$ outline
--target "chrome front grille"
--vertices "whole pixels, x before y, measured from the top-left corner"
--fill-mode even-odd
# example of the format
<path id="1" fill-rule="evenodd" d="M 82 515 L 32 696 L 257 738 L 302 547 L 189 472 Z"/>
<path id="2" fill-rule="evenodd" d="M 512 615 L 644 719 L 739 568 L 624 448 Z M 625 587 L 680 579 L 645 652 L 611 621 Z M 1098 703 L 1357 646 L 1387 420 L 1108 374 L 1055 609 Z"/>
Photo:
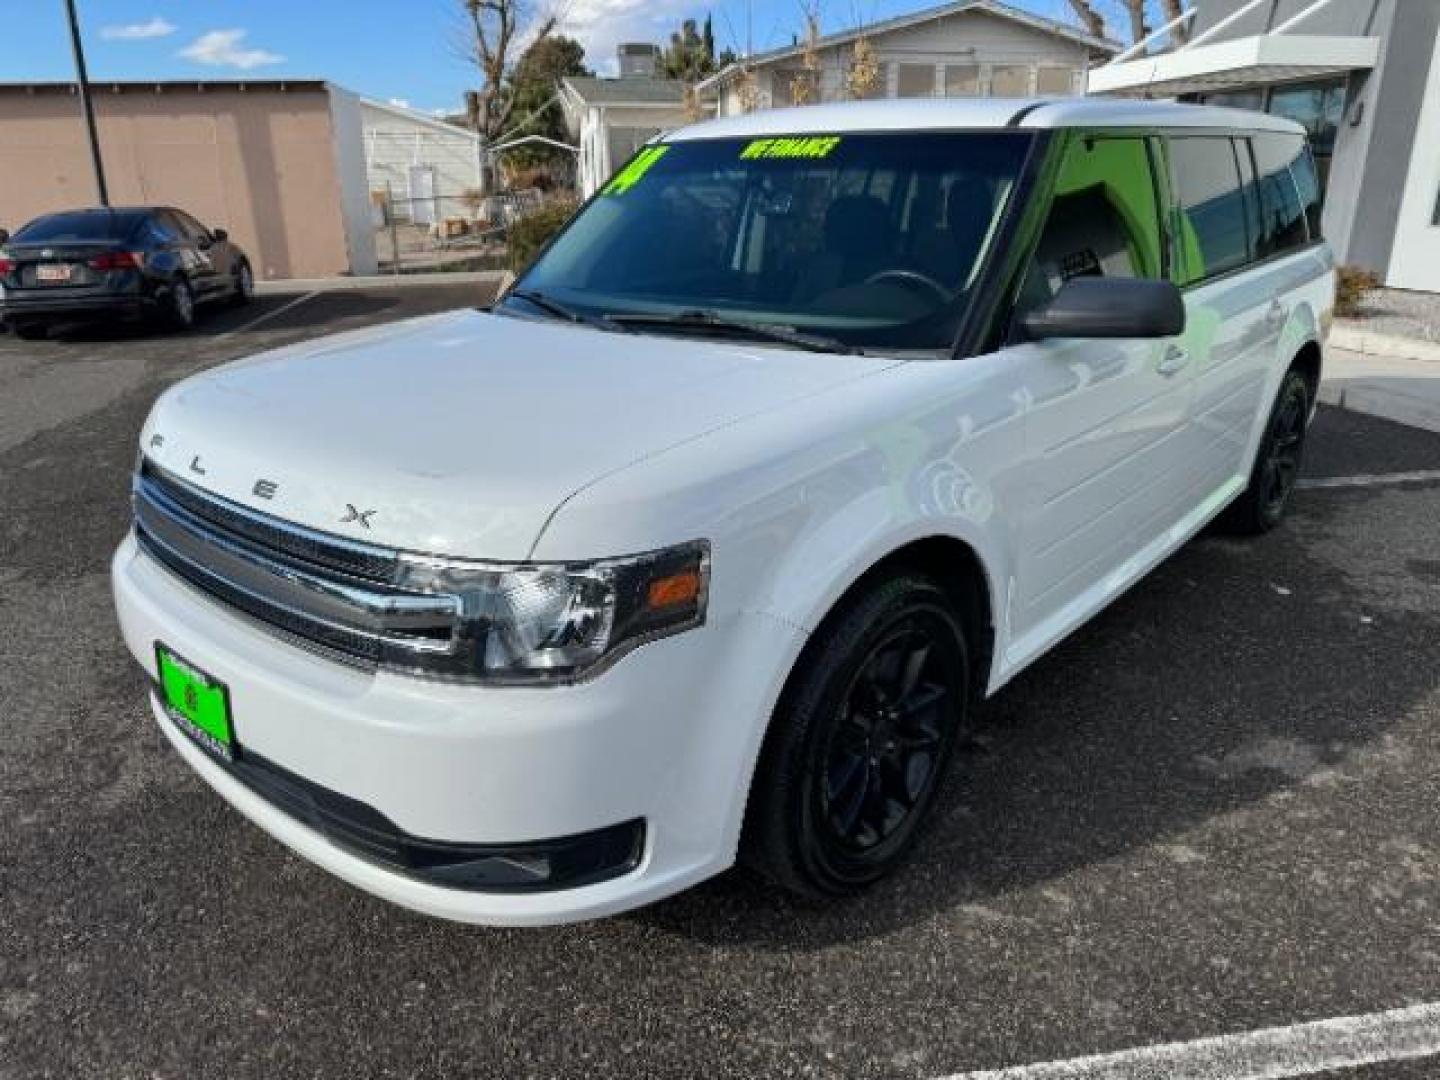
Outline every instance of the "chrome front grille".
<path id="1" fill-rule="evenodd" d="M 135 532 L 142 549 L 184 581 L 231 609 L 260 622 L 298 644 L 326 651 L 350 662 L 371 666 L 386 660 L 455 653 L 460 649 L 461 603 L 457 596 L 410 592 L 391 585 L 400 565 L 399 552 L 310 530 L 249 509 L 202 490 L 147 462 L 136 475 L 133 494 Z"/>

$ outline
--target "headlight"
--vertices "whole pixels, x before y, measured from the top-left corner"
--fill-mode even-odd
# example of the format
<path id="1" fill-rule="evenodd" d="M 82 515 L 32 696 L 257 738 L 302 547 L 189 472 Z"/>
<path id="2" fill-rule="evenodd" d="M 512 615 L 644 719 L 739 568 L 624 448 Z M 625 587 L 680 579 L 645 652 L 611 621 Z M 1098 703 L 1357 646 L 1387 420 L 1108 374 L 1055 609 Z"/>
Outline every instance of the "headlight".
<path id="1" fill-rule="evenodd" d="M 709 545 L 701 541 L 634 557 L 589 563 L 500 567 L 403 556 L 397 585 L 406 592 L 443 594 L 459 599 L 457 631 L 449 641 L 423 653 L 410 649 L 387 652 L 383 666 L 416 674 L 500 684 L 538 684 L 574 681 L 592 675 L 641 644 L 704 624 L 708 595 Z"/>

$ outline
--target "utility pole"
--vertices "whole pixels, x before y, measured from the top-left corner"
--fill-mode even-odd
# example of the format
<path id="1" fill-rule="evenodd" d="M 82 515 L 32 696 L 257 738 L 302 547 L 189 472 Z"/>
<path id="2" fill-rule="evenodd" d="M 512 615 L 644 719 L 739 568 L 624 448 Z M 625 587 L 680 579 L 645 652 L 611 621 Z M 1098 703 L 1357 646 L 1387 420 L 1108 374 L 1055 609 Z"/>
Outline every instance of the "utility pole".
<path id="1" fill-rule="evenodd" d="M 83 115 L 87 128 L 99 204 L 105 207 L 110 206 L 106 182 L 80 32 L 74 0 L 65 0 L 76 71 L 78 90 Z"/>

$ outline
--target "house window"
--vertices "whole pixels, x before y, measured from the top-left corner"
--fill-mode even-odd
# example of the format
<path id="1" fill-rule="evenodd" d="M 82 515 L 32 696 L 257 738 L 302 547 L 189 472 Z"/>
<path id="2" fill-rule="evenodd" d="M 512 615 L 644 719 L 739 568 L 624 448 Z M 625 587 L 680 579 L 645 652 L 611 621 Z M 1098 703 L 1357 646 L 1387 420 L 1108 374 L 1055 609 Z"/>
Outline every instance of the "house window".
<path id="1" fill-rule="evenodd" d="M 1036 92 L 1041 95 L 1069 95 L 1073 93 L 1074 83 L 1074 71 L 1068 67 L 1042 66 L 1038 68 Z"/>
<path id="2" fill-rule="evenodd" d="M 1028 65 L 1004 65 L 998 64 L 993 66 L 991 77 L 991 95 L 998 97 L 1023 97 L 1030 95 L 1031 69 Z"/>
<path id="3" fill-rule="evenodd" d="M 897 96 L 902 98 L 931 97 L 935 96 L 936 78 L 936 67 L 932 64 L 902 63 L 898 64 L 898 79 Z"/>
<path id="4" fill-rule="evenodd" d="M 981 95 L 980 67 L 975 64 L 961 64 L 959 65 L 946 65 L 944 72 L 946 97 L 973 97 Z"/>

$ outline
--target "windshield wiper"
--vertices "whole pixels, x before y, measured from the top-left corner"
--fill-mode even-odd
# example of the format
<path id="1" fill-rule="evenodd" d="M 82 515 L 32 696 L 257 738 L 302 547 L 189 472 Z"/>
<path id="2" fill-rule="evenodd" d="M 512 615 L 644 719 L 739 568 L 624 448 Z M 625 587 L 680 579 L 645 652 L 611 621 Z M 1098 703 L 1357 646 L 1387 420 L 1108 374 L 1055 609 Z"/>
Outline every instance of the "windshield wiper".
<path id="1" fill-rule="evenodd" d="M 564 304 L 539 291 L 529 289 L 513 290 L 506 294 L 506 299 L 515 298 L 527 302 L 554 317 L 573 323 L 613 332 L 629 333 L 633 332 L 618 322 L 607 317 L 583 313 Z"/>
<path id="2" fill-rule="evenodd" d="M 792 328 L 768 324 L 726 319 L 711 311 L 693 310 L 673 314 L 663 313 L 608 313 L 606 319 L 624 328 L 644 326 L 689 329 L 730 334 L 788 345 L 810 351 L 862 355 L 863 350 L 834 338 L 802 332 Z"/>

